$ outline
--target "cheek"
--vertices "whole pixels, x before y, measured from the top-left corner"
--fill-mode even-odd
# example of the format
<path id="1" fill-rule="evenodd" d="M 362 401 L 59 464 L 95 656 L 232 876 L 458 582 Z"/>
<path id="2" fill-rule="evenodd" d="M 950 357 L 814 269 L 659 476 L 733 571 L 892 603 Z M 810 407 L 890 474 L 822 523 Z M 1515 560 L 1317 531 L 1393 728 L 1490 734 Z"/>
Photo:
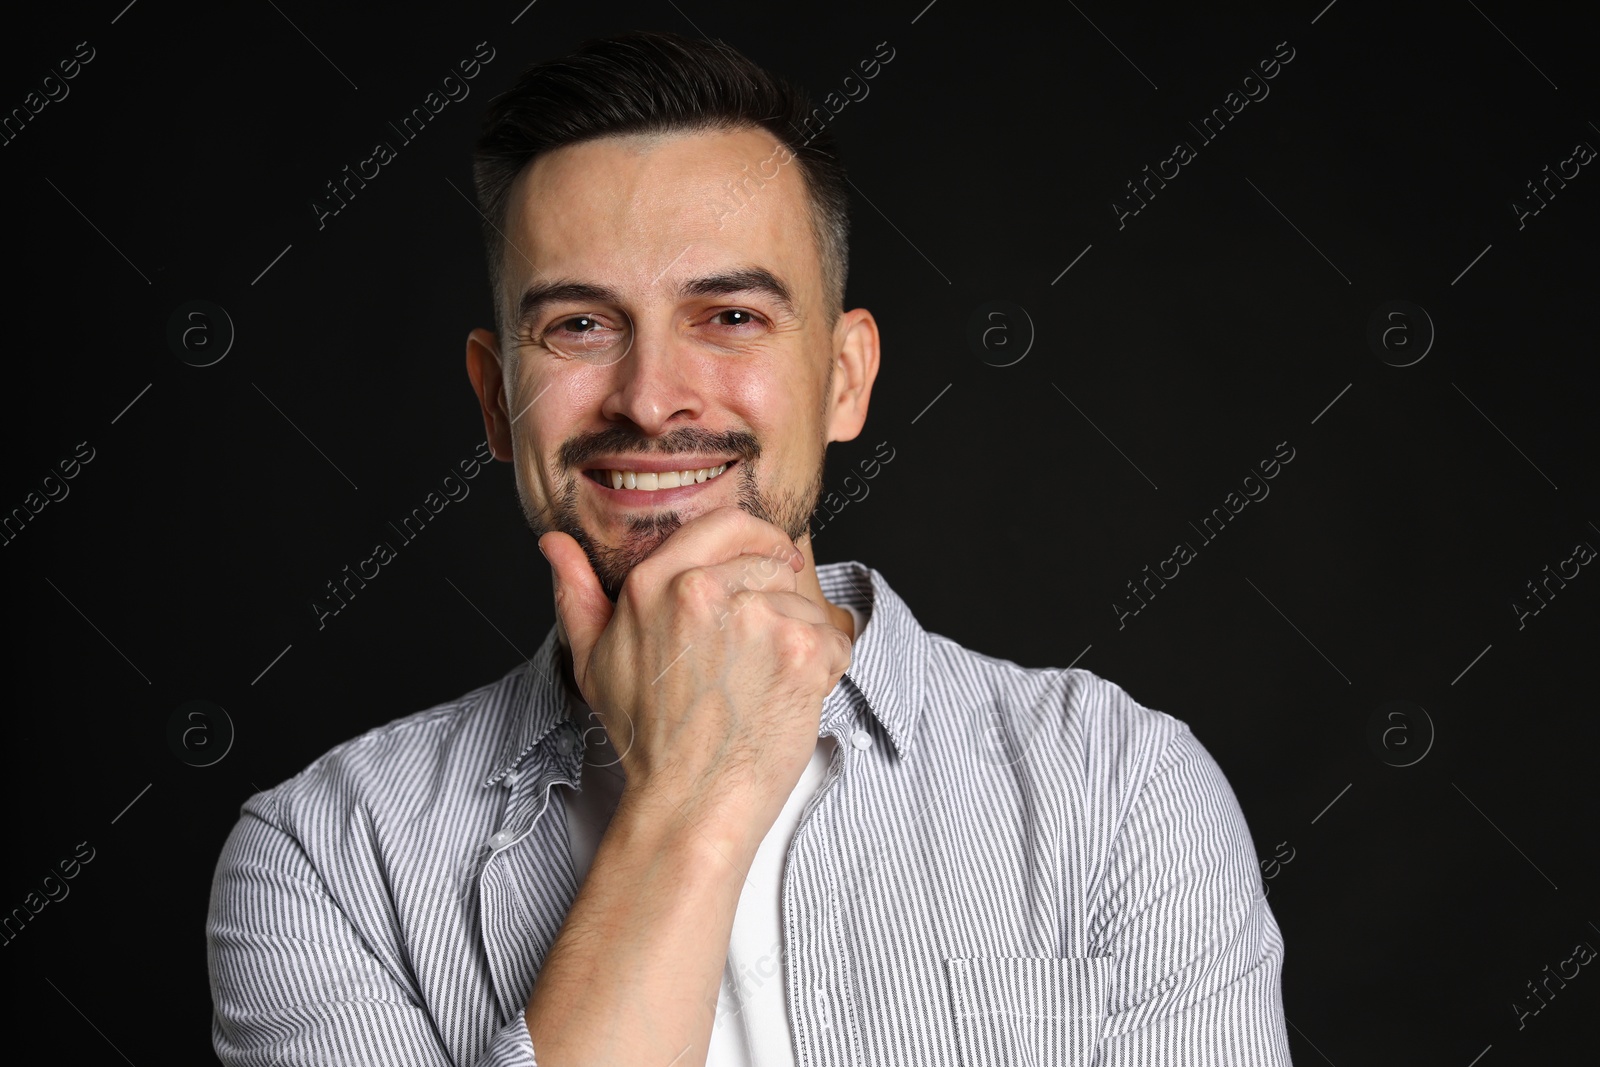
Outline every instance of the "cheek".
<path id="1" fill-rule="evenodd" d="M 587 424 L 605 397 L 605 383 L 599 374 L 581 372 L 581 368 L 557 368 L 530 366 L 531 361 L 519 367 L 518 384 L 508 408 L 513 421 L 513 432 L 519 456 L 519 466 L 541 484 L 551 477 L 557 451 L 573 433 L 571 428 Z"/>
<path id="2" fill-rule="evenodd" d="M 710 368 L 707 373 L 707 380 L 711 387 L 711 395 L 721 397 L 730 408 L 754 422 L 768 423 L 775 408 L 792 390 L 789 384 L 779 380 L 771 372 L 770 364 L 763 360 L 754 360 L 739 364 L 727 364 Z"/>
<path id="3" fill-rule="evenodd" d="M 787 465 L 792 462 L 808 417 L 800 398 L 806 395 L 806 384 L 772 373 L 772 365 L 764 361 L 753 361 L 742 366 L 721 368 L 708 378 L 708 401 L 725 412 L 720 419 L 714 417 L 714 424 L 741 426 L 753 434 L 761 444 L 763 479 L 774 477 L 783 478 Z"/>
<path id="4" fill-rule="evenodd" d="M 798 438 L 807 426 L 814 422 L 821 407 L 820 392 L 822 379 L 804 370 L 807 357 L 800 351 L 787 347 L 766 352 L 747 360 L 709 365 L 704 372 L 708 399 L 725 405 L 733 416 L 744 421 L 766 443 L 776 445 L 780 437 Z"/>

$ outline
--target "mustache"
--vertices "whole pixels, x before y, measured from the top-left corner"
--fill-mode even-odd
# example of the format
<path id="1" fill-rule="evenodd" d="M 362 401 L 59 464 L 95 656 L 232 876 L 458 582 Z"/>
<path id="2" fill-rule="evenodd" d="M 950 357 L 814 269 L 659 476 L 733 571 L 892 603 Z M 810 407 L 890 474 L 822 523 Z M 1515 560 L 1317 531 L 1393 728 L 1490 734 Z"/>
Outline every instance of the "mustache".
<path id="1" fill-rule="evenodd" d="M 557 464 L 563 470 L 580 470 L 601 455 L 651 455 L 655 456 L 711 452 L 720 454 L 731 453 L 743 460 L 755 460 L 761 453 L 760 443 L 753 434 L 743 431 L 711 431 L 696 427 L 681 427 L 656 437 L 646 437 L 620 426 L 572 438 L 561 446 L 557 454 Z"/>

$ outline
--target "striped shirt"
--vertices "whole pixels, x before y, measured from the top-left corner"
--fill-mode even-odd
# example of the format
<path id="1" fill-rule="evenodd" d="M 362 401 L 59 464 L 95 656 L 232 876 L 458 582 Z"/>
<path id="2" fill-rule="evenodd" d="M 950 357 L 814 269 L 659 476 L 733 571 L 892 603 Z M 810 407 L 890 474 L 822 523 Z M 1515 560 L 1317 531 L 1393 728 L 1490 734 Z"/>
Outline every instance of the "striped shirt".
<path id="1" fill-rule="evenodd" d="M 816 568 L 824 597 L 867 616 L 845 675 L 824 701 L 820 727 L 836 741 L 826 776 L 803 810 L 782 874 L 783 986 L 796 1061 L 803 1067 L 857 1065 L 1289 1065 L 1281 997 L 1282 937 L 1266 902 L 1248 829 L 1223 773 L 1185 725 L 1084 669 L 1022 668 L 925 631 L 878 571 L 851 561 Z M 551 787 L 580 785 L 585 743 L 570 715 L 554 626 L 533 658 L 494 683 L 341 744 L 285 783 L 248 799 L 218 861 L 207 924 L 216 1052 L 228 1066 L 380 1064 L 531 1067 L 537 1062 L 522 1012 L 578 889 L 564 809 Z"/>

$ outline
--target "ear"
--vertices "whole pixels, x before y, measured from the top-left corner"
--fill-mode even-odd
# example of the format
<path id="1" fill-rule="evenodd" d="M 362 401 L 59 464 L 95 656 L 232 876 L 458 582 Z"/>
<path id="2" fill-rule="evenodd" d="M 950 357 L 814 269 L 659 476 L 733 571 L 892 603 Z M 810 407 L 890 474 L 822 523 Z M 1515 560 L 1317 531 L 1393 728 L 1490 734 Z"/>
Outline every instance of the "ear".
<path id="1" fill-rule="evenodd" d="M 480 402 L 485 424 L 486 440 L 495 458 L 502 461 L 513 460 L 511 421 L 506 404 L 505 384 L 497 335 L 487 329 L 477 328 L 469 333 L 466 345 L 467 372 Z"/>
<path id="2" fill-rule="evenodd" d="M 827 441 L 848 441 L 858 436 L 866 419 L 872 386 L 879 368 L 879 335 L 875 320 L 869 310 L 858 308 L 842 314 L 833 332 L 834 363 L 832 391 L 827 410 Z"/>

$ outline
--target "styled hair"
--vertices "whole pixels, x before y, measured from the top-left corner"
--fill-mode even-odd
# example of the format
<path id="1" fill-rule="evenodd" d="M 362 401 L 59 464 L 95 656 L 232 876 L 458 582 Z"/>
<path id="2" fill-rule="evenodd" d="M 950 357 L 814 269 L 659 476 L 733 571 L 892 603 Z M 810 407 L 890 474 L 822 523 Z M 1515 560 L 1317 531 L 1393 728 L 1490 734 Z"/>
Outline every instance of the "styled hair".
<path id="1" fill-rule="evenodd" d="M 494 100 L 485 116 L 474 153 L 474 179 L 497 318 L 503 316 L 504 230 L 511 186 L 523 169 L 541 154 L 557 148 L 611 135 L 761 128 L 773 134 L 790 153 L 805 182 L 830 325 L 842 311 L 848 264 L 848 197 L 846 177 L 829 128 L 806 130 L 813 108 L 803 88 L 767 72 L 723 42 L 693 40 L 668 32 L 637 32 L 610 38 L 586 40 L 574 53 L 536 63 L 525 70 L 514 85 Z"/>

